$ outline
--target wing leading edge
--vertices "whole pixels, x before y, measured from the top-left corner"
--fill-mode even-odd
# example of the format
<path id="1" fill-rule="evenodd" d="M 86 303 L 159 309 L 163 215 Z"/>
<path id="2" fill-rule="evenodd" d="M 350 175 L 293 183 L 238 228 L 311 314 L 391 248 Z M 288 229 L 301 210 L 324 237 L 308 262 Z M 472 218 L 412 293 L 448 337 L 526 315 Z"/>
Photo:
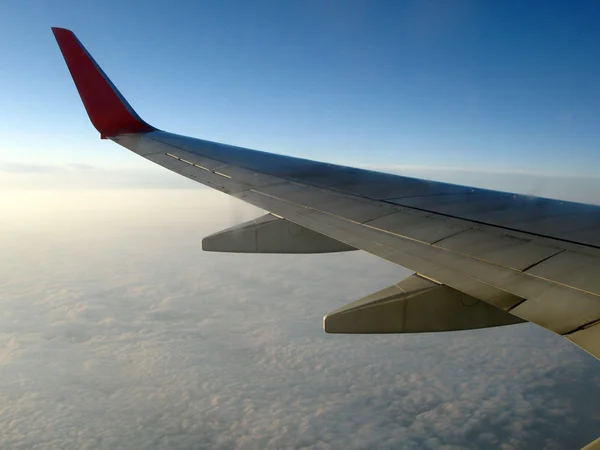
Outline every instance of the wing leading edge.
<path id="1" fill-rule="evenodd" d="M 297 252 L 303 241 L 288 235 L 290 230 L 307 230 L 315 252 L 361 249 L 415 271 L 447 288 L 430 291 L 461 293 L 476 301 L 483 301 L 523 320 L 534 322 L 566 337 L 596 357 L 600 357 L 600 281 L 596 276 L 600 267 L 600 207 L 484 190 L 357 169 L 256 151 L 177 135 L 157 130 L 138 116 L 71 31 L 60 28 L 52 29 L 90 119 L 103 138 L 108 138 L 150 160 L 194 180 L 271 212 L 285 222 L 270 221 L 281 237 L 258 245 L 258 234 L 265 226 L 250 228 L 246 234 L 253 241 L 235 243 L 237 249 L 292 249 Z M 230 248 L 224 233 L 218 248 Z M 433 314 L 437 308 L 429 308 L 426 314 Z M 514 323 L 504 319 L 490 322 Z"/>

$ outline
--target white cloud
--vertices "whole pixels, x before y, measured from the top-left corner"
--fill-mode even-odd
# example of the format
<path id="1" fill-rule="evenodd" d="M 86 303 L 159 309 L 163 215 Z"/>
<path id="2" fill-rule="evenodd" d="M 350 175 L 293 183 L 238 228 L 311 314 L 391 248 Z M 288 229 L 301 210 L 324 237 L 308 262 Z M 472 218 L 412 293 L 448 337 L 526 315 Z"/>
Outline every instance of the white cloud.
<path id="1" fill-rule="evenodd" d="M 3 268 L 0 326 L 0 448 L 23 449 L 47 448 L 230 449 L 294 448 L 351 449 L 378 448 L 578 448 L 596 435 L 600 427 L 597 361 L 559 337 L 531 325 L 445 334 L 378 336 L 340 336 L 323 334 L 321 327 L 322 314 L 404 277 L 407 271 L 362 253 L 305 256 L 278 255 L 239 255 L 204 253 L 199 249 L 202 237 L 259 211 L 233 203 L 221 194 L 190 190 L 19 193 L 20 209 L 9 209 L 10 218 L 0 224 L 0 264 Z"/>

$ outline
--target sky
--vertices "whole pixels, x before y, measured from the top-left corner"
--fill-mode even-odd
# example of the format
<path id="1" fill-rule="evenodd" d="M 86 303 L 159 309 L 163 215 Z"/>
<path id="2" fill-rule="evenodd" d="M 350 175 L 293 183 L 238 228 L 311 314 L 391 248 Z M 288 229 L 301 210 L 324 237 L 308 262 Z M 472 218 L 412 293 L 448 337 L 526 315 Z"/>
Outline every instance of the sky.
<path id="1" fill-rule="evenodd" d="M 0 123 L 2 160 L 11 162 L 82 163 L 144 167 L 145 163 L 98 139 L 86 116 L 50 30 L 50 25 L 71 28 L 136 110 L 147 121 L 160 129 L 263 150 L 356 165 L 441 167 L 493 171 L 595 176 L 600 157 L 600 60 L 600 30 L 596 25 L 600 4 L 594 1 L 566 2 L 384 1 L 193 1 L 160 2 L 7 0 L 0 4 L 0 60 L 2 64 Z"/>
<path id="2" fill-rule="evenodd" d="M 86 115 L 49 27 L 54 25 L 72 29 L 139 114 L 151 124 L 164 130 L 246 147 L 444 181 L 592 203 L 599 203 L 600 89 L 598 2 L 519 2 L 213 1 L 152 2 L 7 0 L 0 2 L 0 287 L 0 449 L 262 449 L 266 448 L 549 449 L 578 448 L 597 437 L 600 426 L 599 362 L 560 337 L 531 324 L 455 333 L 385 336 L 333 336 L 322 332 L 322 315 L 404 278 L 409 271 L 361 252 L 326 255 L 232 255 L 201 252 L 202 237 L 265 213 L 165 170 L 99 137 Z"/>

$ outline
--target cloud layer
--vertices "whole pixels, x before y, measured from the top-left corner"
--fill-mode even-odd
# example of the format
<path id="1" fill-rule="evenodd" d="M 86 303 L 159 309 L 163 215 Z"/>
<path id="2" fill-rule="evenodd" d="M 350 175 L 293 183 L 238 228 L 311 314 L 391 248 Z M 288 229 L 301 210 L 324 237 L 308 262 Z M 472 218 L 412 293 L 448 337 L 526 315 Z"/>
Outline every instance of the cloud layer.
<path id="1" fill-rule="evenodd" d="M 0 225 L 1 302 L 0 332 L 0 449 L 105 449 L 122 448 L 222 449 L 305 448 L 330 449 L 402 448 L 505 449 L 577 448 L 596 437 L 600 428 L 600 375 L 598 362 L 559 337 L 532 325 L 444 334 L 380 336 L 326 336 L 321 329 L 321 316 L 345 303 L 402 279 L 408 272 L 362 253 L 310 256 L 213 254 L 200 251 L 200 238 L 259 212 L 230 202 L 225 196 L 204 191 L 163 191 L 124 191 L 47 194 L 22 193 L 9 218 Z"/>

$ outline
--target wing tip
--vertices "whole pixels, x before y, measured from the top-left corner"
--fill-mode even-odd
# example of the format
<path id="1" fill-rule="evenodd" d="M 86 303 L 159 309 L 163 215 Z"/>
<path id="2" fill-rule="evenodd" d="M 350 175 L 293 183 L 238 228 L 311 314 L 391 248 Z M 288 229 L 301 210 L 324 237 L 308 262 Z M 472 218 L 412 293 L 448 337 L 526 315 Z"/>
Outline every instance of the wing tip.
<path id="1" fill-rule="evenodd" d="M 77 39 L 73 31 L 69 29 L 61 27 L 51 27 L 51 30 L 54 36 L 57 41 L 62 37 L 66 37 L 68 36 Z M 59 46 L 60 48 L 60 43 Z"/>
<path id="2" fill-rule="evenodd" d="M 57 33 L 66 32 L 73 34 L 74 33 L 70 30 L 66 28 L 61 27 L 57 27 L 53 26 L 54 27 L 50 27 L 53 32 L 53 33 Z"/>
<path id="3" fill-rule="evenodd" d="M 71 30 L 60 27 L 50 27 L 53 33 L 90 119 L 95 128 L 100 132 L 102 138 L 114 136 L 121 134 L 150 132 L 157 130 L 141 119 L 125 99 Z"/>

